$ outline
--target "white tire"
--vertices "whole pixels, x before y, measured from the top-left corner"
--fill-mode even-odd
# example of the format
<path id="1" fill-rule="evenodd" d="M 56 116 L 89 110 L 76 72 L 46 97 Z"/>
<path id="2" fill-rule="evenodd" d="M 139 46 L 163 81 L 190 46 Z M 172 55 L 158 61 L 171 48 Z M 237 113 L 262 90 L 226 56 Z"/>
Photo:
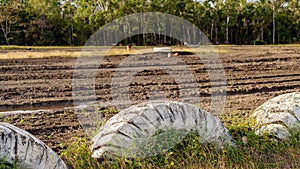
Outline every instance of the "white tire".
<path id="1" fill-rule="evenodd" d="M 33 169 L 66 169 L 67 167 L 65 164 L 53 150 L 47 146 L 40 140 L 35 137 L 29 133 L 25 131 L 10 124 L 0 122 L 0 158 L 5 159 L 8 163 L 12 163 L 16 162 L 20 168 Z"/>

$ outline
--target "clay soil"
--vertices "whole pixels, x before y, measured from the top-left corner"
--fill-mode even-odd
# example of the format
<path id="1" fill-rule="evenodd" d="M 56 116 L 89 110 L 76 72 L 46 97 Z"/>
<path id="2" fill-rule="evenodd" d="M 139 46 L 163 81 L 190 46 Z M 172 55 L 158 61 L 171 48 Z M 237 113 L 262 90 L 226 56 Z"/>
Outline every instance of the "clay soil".
<path id="1" fill-rule="evenodd" d="M 48 58 L 29 58 L 9 60 L 5 59 L 0 60 L 0 109 L 1 121 L 9 122 L 31 133 L 43 141 L 57 152 L 66 146 L 73 137 L 85 137 L 85 134 L 75 112 L 73 106 L 72 87 L 72 82 L 76 59 L 71 57 L 50 57 Z M 221 52 L 219 56 L 222 62 L 226 78 L 226 103 L 224 111 L 225 114 L 231 113 L 240 115 L 251 114 L 255 108 L 267 100 L 278 95 L 290 92 L 300 91 L 300 47 L 284 46 L 220 46 L 219 49 L 227 52 Z M 153 69 L 147 70 L 146 66 L 142 66 L 144 62 L 151 60 L 152 54 L 146 54 L 142 57 L 140 56 L 132 62 L 132 66 L 141 67 L 143 71 L 138 72 L 132 79 L 129 86 L 130 99 L 134 102 L 145 101 L 156 97 L 151 97 L 151 93 L 158 91 L 162 91 L 164 97 L 174 100 L 181 98 L 188 98 L 188 102 L 196 101 L 201 102 L 197 106 L 209 111 L 211 92 L 211 84 L 207 71 L 199 58 L 195 55 L 188 54 L 180 55 L 178 56 L 173 56 L 181 59 L 190 69 L 198 84 L 199 98 L 192 91 L 188 81 L 183 89 L 179 88 L 176 80 L 165 71 Z M 111 89 L 112 85 L 112 78 L 118 78 L 121 84 L 124 79 L 126 74 L 119 74 L 119 77 L 115 76 L 116 69 L 126 71 L 131 69 L 131 67 L 120 68 L 118 65 L 129 56 L 108 56 L 103 59 L 96 76 L 96 98 L 98 102 L 113 100 L 112 99 Z M 110 118 L 115 112 L 111 111 L 104 111 L 105 107 L 101 107 L 104 118 Z M 29 110 L 21 114 L 16 110 Z M 166 68 L 179 65 L 165 65 Z M 183 94 L 180 94 L 179 90 L 183 90 Z M 180 70 L 174 73 L 180 74 Z M 11 112 L 8 114 L 3 112 Z"/>

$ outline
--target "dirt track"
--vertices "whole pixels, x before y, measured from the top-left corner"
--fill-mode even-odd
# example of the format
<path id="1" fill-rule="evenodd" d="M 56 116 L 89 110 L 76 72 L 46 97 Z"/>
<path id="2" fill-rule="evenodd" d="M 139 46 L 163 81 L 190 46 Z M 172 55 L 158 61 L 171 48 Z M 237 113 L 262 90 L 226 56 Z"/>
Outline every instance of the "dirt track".
<path id="1" fill-rule="evenodd" d="M 72 82 L 73 74 L 76 58 L 67 58 L 53 57 L 55 58 L 33 59 L 5 60 L 0 60 L 0 82 L 1 86 L 0 91 L 0 111 L 2 112 L 20 109 L 22 110 L 39 109 L 48 109 L 50 110 L 26 114 L 18 115 L 2 115 L 1 119 L 14 124 L 30 132 L 35 135 L 57 151 L 61 148 L 60 143 L 68 142 L 69 139 L 75 136 L 84 136 L 84 135 L 73 109 L 63 109 L 63 107 L 73 107 L 72 88 Z M 233 113 L 244 114 L 250 112 L 265 101 L 275 96 L 285 93 L 299 91 L 300 87 L 300 47 L 231 46 L 232 47 L 220 47 L 224 50 L 228 51 L 224 54 L 219 54 L 226 74 L 227 82 L 227 98 L 226 102 L 225 113 Z M 149 92 L 156 90 L 164 91 L 165 96 L 176 100 L 179 96 L 179 89 L 174 79 L 169 77 L 166 72 L 158 70 L 147 70 L 138 73 L 130 83 L 130 98 L 133 100 L 146 100 L 150 97 Z M 104 59 L 104 63 L 100 65 L 101 69 L 97 72 L 96 87 L 96 96 L 98 101 L 106 101 L 112 99 L 110 91 L 112 81 L 111 80 L 116 67 L 127 56 L 112 56 Z M 210 103 L 210 82 L 204 66 L 195 55 L 181 55 L 180 58 L 188 65 L 196 78 L 199 88 L 200 95 L 200 107 L 208 110 Z M 193 97 L 193 93 L 189 93 L 185 96 L 191 99 L 199 99 L 198 97 Z M 137 60 L 137 65 L 141 65 L 144 60 Z M 189 91 L 189 85 L 187 82 L 185 90 Z M 145 58 L 152 58 L 146 54 Z"/>

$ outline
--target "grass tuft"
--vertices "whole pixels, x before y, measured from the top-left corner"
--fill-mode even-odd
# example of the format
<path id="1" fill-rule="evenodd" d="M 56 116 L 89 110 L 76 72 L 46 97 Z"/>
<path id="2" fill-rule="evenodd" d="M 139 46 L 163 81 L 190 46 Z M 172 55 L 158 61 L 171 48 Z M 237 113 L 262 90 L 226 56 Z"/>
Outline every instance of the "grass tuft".
<path id="1" fill-rule="evenodd" d="M 252 120 L 245 120 L 244 116 L 234 116 L 230 115 L 221 118 L 225 125 L 229 130 L 236 142 L 237 146 L 236 148 L 226 148 L 221 150 L 215 149 L 211 144 L 198 144 L 199 137 L 197 134 L 193 133 L 188 134 L 181 142 L 171 149 L 162 153 L 162 154 L 152 157 L 131 159 L 132 158 L 123 158 L 111 159 L 105 158 L 100 161 L 91 158 L 91 153 L 89 148 L 90 142 L 88 139 L 75 139 L 74 141 L 68 148 L 61 151 L 61 156 L 66 162 L 69 168 L 105 168 L 109 169 L 120 168 L 140 168 L 144 169 L 153 168 L 187 168 L 191 169 L 206 168 L 284 168 L 300 168 L 300 131 L 297 131 L 292 134 L 289 140 L 285 141 L 277 141 L 266 136 L 262 137 L 259 137 L 255 135 L 251 128 Z M 248 141 L 242 140 L 246 138 Z"/>

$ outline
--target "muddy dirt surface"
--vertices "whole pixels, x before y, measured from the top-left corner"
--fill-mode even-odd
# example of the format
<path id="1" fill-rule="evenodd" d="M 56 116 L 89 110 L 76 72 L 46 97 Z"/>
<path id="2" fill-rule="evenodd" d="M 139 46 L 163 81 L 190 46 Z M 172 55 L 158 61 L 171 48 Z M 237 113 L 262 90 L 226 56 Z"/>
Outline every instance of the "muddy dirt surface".
<path id="1" fill-rule="evenodd" d="M 72 86 L 72 82 L 76 58 L 54 57 L 50 58 L 7 60 L 0 60 L 0 111 L 3 112 L 21 110 L 30 110 L 25 113 L 8 114 L 1 113 L 1 120 L 15 125 L 26 130 L 39 138 L 56 151 L 64 148 L 71 138 L 78 137 L 84 137 L 85 135 L 79 122 L 73 107 Z M 271 98 L 284 93 L 299 91 L 300 87 L 300 48 L 287 46 L 230 46 L 226 47 L 219 47 L 223 51 L 219 56 L 223 64 L 227 81 L 226 82 L 226 104 L 224 113 L 246 114 L 253 111 L 259 105 Z M 111 91 L 112 83 L 112 77 L 118 80 L 121 85 L 125 78 L 126 73 L 134 67 L 143 67 L 141 72 L 139 72 L 131 79 L 129 87 L 130 99 L 134 102 L 144 101 L 150 98 L 153 91 L 162 91 L 164 96 L 173 100 L 177 100 L 181 97 L 187 98 L 188 102 L 199 101 L 198 106 L 209 111 L 211 91 L 211 85 L 209 76 L 205 67 L 197 56 L 193 55 L 181 55 L 172 57 L 178 57 L 187 65 L 194 76 L 198 84 L 197 90 L 200 94 L 200 98 L 195 95 L 193 86 L 188 82 L 180 89 L 175 79 L 169 75 L 166 71 L 153 69 L 142 66 L 144 62 L 151 60 L 152 54 L 147 54 L 142 57 L 137 57 L 129 67 L 117 67 L 127 56 L 111 56 L 104 58 L 100 65 L 96 75 L 96 98 L 98 102 L 108 101 L 112 100 L 112 95 Z M 164 66 L 169 68 L 180 66 L 180 64 L 167 64 Z M 115 74 L 116 70 L 121 70 L 117 77 Z M 105 118 L 108 118 L 114 113 L 108 113 Z M 175 74 L 180 74 L 180 71 L 175 71 Z M 183 91 L 181 95 L 179 89 Z"/>

